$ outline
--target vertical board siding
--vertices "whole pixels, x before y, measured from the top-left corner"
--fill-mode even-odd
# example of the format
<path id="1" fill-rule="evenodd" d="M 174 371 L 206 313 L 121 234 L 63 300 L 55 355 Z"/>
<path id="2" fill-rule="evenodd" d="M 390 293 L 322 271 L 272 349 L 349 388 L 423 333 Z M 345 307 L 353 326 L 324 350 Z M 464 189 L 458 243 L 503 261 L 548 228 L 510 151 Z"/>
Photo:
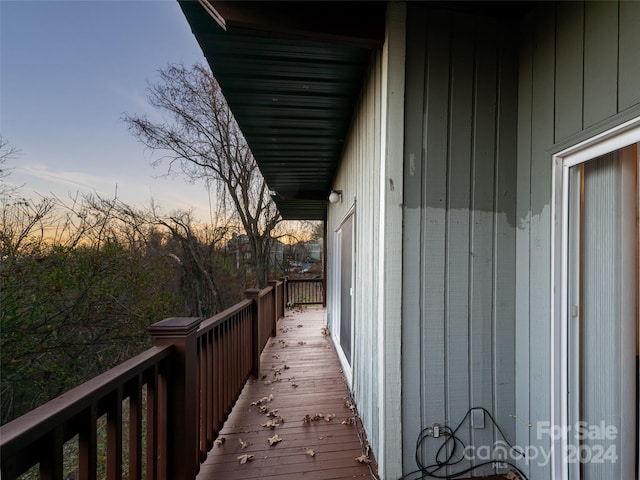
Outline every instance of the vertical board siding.
<path id="1" fill-rule="evenodd" d="M 559 366 L 550 364 L 551 306 L 551 239 L 552 152 L 560 149 L 559 145 L 570 146 L 618 124 L 640 113 L 640 4 L 636 2 L 575 2 L 539 3 L 520 23 L 521 30 L 518 105 L 517 185 L 516 280 L 516 401 L 515 412 L 519 419 L 515 426 L 517 444 L 550 449 L 551 439 L 546 436 L 538 439 L 537 422 L 550 422 L 550 372 Z M 534 461 L 521 466 L 530 478 L 551 478 L 550 466 Z"/>
<path id="2" fill-rule="evenodd" d="M 405 293 L 403 303 L 403 465 L 405 474 L 415 470 L 415 441 L 420 430 L 436 422 L 454 429 L 471 407 L 483 407 L 492 412 L 511 441 L 515 441 L 513 411 L 515 400 L 515 219 L 517 60 L 515 29 L 505 21 L 408 4 L 405 136 L 405 170 L 404 283 Z M 490 446 L 499 438 L 487 417 L 485 429 L 470 429 L 468 422 L 456 433 L 466 445 Z M 433 463 L 441 441 L 427 439 L 420 453 L 425 464 Z M 448 471 L 453 474 L 473 465 L 464 460 Z M 491 473 L 491 467 L 476 468 L 473 474 Z"/>
<path id="3" fill-rule="evenodd" d="M 354 272 L 353 283 L 354 287 L 352 325 L 353 334 L 352 357 L 352 391 L 373 451 L 378 452 L 379 441 L 378 412 L 378 386 L 382 379 L 378 378 L 380 372 L 374 367 L 377 363 L 378 319 L 376 296 L 378 289 L 378 269 L 379 239 L 377 233 L 379 229 L 379 206 L 380 150 L 381 69 L 381 55 L 377 52 L 372 59 L 367 81 L 363 89 L 344 150 L 341 165 L 334 183 L 334 188 L 342 190 L 342 203 L 334 204 L 329 207 L 327 224 L 329 247 L 328 277 L 333 279 L 331 269 L 337 268 L 335 257 L 339 245 L 335 245 L 334 233 L 354 204 Z M 335 285 L 328 284 L 329 299 L 336 299 Z M 330 318 L 330 328 L 335 328 L 335 318 Z"/>
<path id="4" fill-rule="evenodd" d="M 584 30 L 584 9 L 582 3 L 568 2 L 562 2 L 558 4 L 556 16 L 557 20 L 556 29 L 556 63 L 557 73 L 556 77 L 555 132 L 556 138 L 562 138 L 582 130 L 583 72 Z"/>
<path id="5" fill-rule="evenodd" d="M 618 2 L 608 1 L 585 2 L 584 61 L 584 96 L 583 103 L 584 126 L 588 127 L 617 112 L 618 42 Z M 565 78 L 559 81 L 564 82 Z"/>
<path id="6" fill-rule="evenodd" d="M 618 59 L 618 111 L 622 111 L 640 102 L 640 2 L 634 1 L 624 1 L 619 4 L 619 27 L 618 36 L 619 40 Z"/>
<path id="7" fill-rule="evenodd" d="M 554 117 L 555 53 L 555 31 L 554 24 L 555 8 L 553 4 L 548 3 L 543 5 L 534 12 L 535 21 L 533 31 L 536 39 L 533 49 L 533 69 L 531 126 L 531 183 L 536 187 L 531 189 L 529 230 L 530 236 L 531 274 L 530 291 L 531 300 L 529 315 L 530 368 L 531 382 L 539 384 L 549 379 L 550 337 L 550 293 L 549 289 L 550 273 L 550 260 L 540 261 L 535 259 L 550 258 L 551 238 L 550 206 L 551 190 L 551 162 L 548 156 L 547 150 L 554 140 L 554 122 L 548 120 Z M 547 388 L 529 388 L 530 410 L 524 417 L 533 425 L 550 419 L 549 389 L 547 384 Z M 547 478 L 550 474 L 550 465 L 539 462 L 530 462 L 530 475 L 536 478 Z M 549 437 L 538 438 L 533 428 L 526 445 L 531 445 L 549 450 L 551 446 Z"/>
<path id="8" fill-rule="evenodd" d="M 409 38 L 406 55 L 405 90 L 409 100 L 421 108 L 405 109 L 404 198 L 404 217 L 403 251 L 419 252 L 421 247 L 420 220 L 421 212 L 420 208 L 422 196 L 421 185 L 423 164 L 422 129 L 410 127 L 421 124 L 423 116 L 425 69 L 425 57 L 423 53 L 426 43 L 426 30 L 424 26 L 424 19 L 416 15 L 407 15 L 407 32 L 413 32 L 413 36 Z M 406 473 L 406 466 L 414 461 L 415 450 L 414 446 L 421 429 L 420 414 L 420 392 L 422 374 L 421 353 L 410 355 L 403 353 L 402 360 L 402 371 L 410 374 L 403 373 L 402 396 L 403 428 L 403 468 Z M 403 264 L 403 307 L 402 344 L 404 349 L 408 346 L 416 344 L 414 340 L 420 336 L 421 302 L 416 299 L 421 299 L 422 283 L 418 281 L 420 268 L 419 261 L 409 262 L 405 260 Z M 420 45 L 422 48 L 411 48 L 411 44 Z M 406 235 L 409 230 L 412 234 Z"/>

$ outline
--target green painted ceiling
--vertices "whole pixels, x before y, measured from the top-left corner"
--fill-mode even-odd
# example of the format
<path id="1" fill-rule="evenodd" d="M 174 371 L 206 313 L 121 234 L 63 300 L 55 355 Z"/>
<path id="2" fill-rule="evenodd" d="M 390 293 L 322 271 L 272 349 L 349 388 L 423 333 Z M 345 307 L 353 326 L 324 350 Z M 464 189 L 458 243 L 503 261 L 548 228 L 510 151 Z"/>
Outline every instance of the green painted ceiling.
<path id="1" fill-rule="evenodd" d="M 352 32 L 356 5 L 346 2 L 313 3 L 303 2 L 214 2 L 180 1 L 181 7 L 191 27 L 269 186 L 283 218 L 317 220 L 325 219 L 327 201 L 353 113 L 372 51 L 382 44 L 384 29 L 384 2 L 377 2 L 360 20 L 366 22 L 364 31 Z M 225 25 L 226 32 L 218 23 Z"/>

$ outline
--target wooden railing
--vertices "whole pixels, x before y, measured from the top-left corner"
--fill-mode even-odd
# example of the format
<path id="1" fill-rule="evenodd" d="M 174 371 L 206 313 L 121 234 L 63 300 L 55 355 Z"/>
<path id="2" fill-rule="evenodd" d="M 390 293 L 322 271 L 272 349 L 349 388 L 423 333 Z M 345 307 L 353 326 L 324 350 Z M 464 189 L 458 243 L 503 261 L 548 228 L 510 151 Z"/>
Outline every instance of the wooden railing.
<path id="1" fill-rule="evenodd" d="M 324 282 L 324 278 L 319 278 L 309 279 L 303 278 L 301 279 L 288 279 L 286 283 L 287 295 L 287 304 L 296 304 L 300 305 L 311 304 L 321 304 L 325 305 L 325 298 L 324 293 L 325 289 Z"/>
<path id="2" fill-rule="evenodd" d="M 270 282 L 269 288 L 245 291 L 247 299 L 205 321 L 199 318 L 168 318 L 148 328 L 156 346 L 148 350 L 0 428 L 0 467 L 2 480 L 14 480 L 37 464 L 39 478 L 56 480 L 66 478 L 69 468 L 64 452 L 69 440 L 77 441 L 77 465 L 73 469 L 80 480 L 90 480 L 105 477 L 110 480 L 158 479 L 193 480 L 248 378 L 259 374 L 260 355 L 270 336 L 275 335 L 277 319 L 284 315 L 287 279 Z M 98 451 L 106 446 L 106 465 L 99 465 Z M 100 419 L 105 419 L 106 428 L 101 429 Z"/>

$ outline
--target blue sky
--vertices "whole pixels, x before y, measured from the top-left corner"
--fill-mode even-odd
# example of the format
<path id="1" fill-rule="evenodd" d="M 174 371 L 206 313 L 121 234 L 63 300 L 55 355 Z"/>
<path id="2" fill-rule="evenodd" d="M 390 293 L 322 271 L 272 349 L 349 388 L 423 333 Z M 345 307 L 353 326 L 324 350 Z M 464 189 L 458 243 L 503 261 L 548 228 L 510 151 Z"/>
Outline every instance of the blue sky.
<path id="1" fill-rule="evenodd" d="M 118 190 L 118 197 L 128 203 L 141 206 L 149 205 L 151 197 L 166 211 L 195 208 L 197 217 L 205 221 L 209 215 L 208 196 L 204 185 L 192 185 L 181 179 L 161 177 L 166 171 L 149 166 L 151 155 L 127 130 L 121 119 L 123 113 L 154 113 L 146 101 L 146 81 L 156 78 L 157 69 L 179 62 L 189 65 L 205 59 L 176 0 L 19 0 L 0 0 L 0 131 L 4 139 L 20 151 L 19 157 L 9 163 L 14 170 L 8 179 L 9 183 L 24 185 L 22 192 L 26 196 L 55 194 L 64 198 L 79 192 L 96 192 L 111 198 Z"/>

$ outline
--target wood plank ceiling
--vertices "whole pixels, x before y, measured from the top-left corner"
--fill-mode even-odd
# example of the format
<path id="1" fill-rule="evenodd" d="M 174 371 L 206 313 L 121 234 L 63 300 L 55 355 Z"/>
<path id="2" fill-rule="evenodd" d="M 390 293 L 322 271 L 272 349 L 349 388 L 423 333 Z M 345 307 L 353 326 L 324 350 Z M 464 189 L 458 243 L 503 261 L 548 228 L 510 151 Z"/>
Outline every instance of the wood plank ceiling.
<path id="1" fill-rule="evenodd" d="M 284 219 L 325 220 L 327 200 L 373 48 L 381 48 L 384 38 L 385 2 L 218 2 L 204 0 L 179 2 L 192 29 L 267 182 Z"/>

